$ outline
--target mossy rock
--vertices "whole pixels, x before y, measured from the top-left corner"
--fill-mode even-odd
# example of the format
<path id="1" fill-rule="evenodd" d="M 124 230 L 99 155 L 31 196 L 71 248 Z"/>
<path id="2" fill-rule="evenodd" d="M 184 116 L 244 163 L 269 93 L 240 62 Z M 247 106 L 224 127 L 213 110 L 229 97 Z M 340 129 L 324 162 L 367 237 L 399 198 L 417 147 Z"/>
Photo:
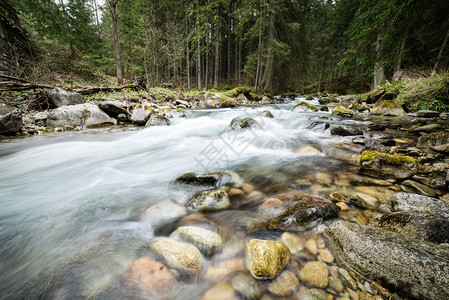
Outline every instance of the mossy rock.
<path id="1" fill-rule="evenodd" d="M 338 102 L 336 98 L 334 97 L 324 97 L 319 99 L 319 103 L 322 105 L 324 105 L 335 102 Z"/>
<path id="2" fill-rule="evenodd" d="M 305 101 L 302 101 L 298 103 L 293 107 L 292 111 L 307 112 L 314 112 L 318 111 L 318 108 L 316 106 Z"/>
<path id="3" fill-rule="evenodd" d="M 230 124 L 231 129 L 233 130 L 248 129 L 256 125 L 256 121 L 254 119 L 250 118 L 244 118 L 242 119 L 237 117 L 232 120 Z"/>
<path id="4" fill-rule="evenodd" d="M 174 88 L 174 84 L 172 83 L 164 83 L 160 84 L 160 86 L 161 88 L 170 89 Z"/>
<path id="5" fill-rule="evenodd" d="M 391 100 L 384 100 L 376 103 L 371 111 L 371 114 L 374 115 L 395 116 L 404 116 L 405 112 L 401 104 Z"/>
<path id="6" fill-rule="evenodd" d="M 449 152 L 449 132 L 437 132 L 429 134 L 419 137 L 417 147 L 420 148 L 430 148 L 437 151 L 445 152 Z"/>
<path id="7" fill-rule="evenodd" d="M 248 87 L 237 87 L 233 89 L 229 92 L 229 94 L 230 96 L 236 98 L 234 97 L 238 97 L 240 94 L 244 94 L 247 98 L 248 97 L 252 90 Z"/>
<path id="8" fill-rule="evenodd" d="M 369 151 L 365 151 L 359 156 L 360 172 L 374 177 L 380 178 L 384 178 L 403 179 L 408 178 L 416 174 L 418 170 L 419 166 L 418 161 L 412 157 L 406 156 L 401 155 L 395 156 L 385 153 Z"/>
<path id="9" fill-rule="evenodd" d="M 333 108 L 332 113 L 333 114 L 340 116 L 352 116 L 353 114 L 352 110 L 350 109 L 346 106 L 342 104 L 338 104 Z"/>

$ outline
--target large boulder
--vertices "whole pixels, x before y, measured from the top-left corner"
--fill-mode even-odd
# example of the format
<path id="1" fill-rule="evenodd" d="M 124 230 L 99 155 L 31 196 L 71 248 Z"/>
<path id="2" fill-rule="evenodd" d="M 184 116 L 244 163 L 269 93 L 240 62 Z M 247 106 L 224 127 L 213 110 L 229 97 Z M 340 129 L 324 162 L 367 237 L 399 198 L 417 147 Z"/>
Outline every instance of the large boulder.
<path id="1" fill-rule="evenodd" d="M 413 299 L 449 299 L 449 277 L 447 271 L 449 267 L 449 248 L 447 244 L 436 244 L 409 238 L 400 234 L 344 221 L 338 221 L 329 226 L 325 231 L 325 235 L 334 251 L 341 260 L 352 269 L 394 291 L 401 297 Z"/>
<path id="2" fill-rule="evenodd" d="M 69 106 L 65 106 L 54 109 L 49 112 L 47 119 L 47 127 L 53 128 L 58 127 L 63 127 L 67 125 L 74 127 L 78 126 L 90 128 L 94 127 L 98 127 L 108 125 L 116 125 L 117 121 L 110 117 L 97 106 L 96 105 L 85 103 L 87 104 L 81 104 Z"/>
<path id="3" fill-rule="evenodd" d="M 98 105 L 102 110 L 110 116 L 116 118 L 117 116 L 121 114 L 128 115 L 126 103 L 122 102 L 114 101 L 102 101 L 104 102 L 99 102 Z"/>
<path id="4" fill-rule="evenodd" d="M 318 110 L 318 108 L 316 106 L 305 101 L 302 101 L 298 103 L 293 107 L 292 111 L 301 112 L 317 112 Z"/>
<path id="5" fill-rule="evenodd" d="M 359 156 L 360 172 L 364 174 L 379 178 L 405 179 L 417 174 L 419 166 L 417 160 L 411 157 L 402 155 L 396 156 L 379 152 L 365 151 Z"/>
<path id="6" fill-rule="evenodd" d="M 344 117 L 350 117 L 353 115 L 353 111 L 346 106 L 347 105 L 342 104 L 338 104 L 333 108 L 332 113 L 333 114 Z"/>
<path id="7" fill-rule="evenodd" d="M 402 192 L 393 195 L 390 199 L 390 201 L 395 211 L 408 211 L 427 212 L 440 215 L 445 218 L 449 219 L 449 204 L 439 199 L 421 195 L 416 194 L 402 193 Z"/>
<path id="8" fill-rule="evenodd" d="M 0 135 L 13 135 L 21 130 L 23 122 L 22 117 L 19 111 L 16 109 L 12 107 L 4 106 L 0 106 Z"/>
<path id="9" fill-rule="evenodd" d="M 330 131 L 331 135 L 350 136 L 359 135 L 363 135 L 363 130 L 357 127 L 345 126 L 333 126 Z"/>
<path id="10" fill-rule="evenodd" d="M 245 129 L 251 128 L 257 124 L 255 120 L 251 118 L 247 117 L 242 119 L 237 117 L 237 118 L 232 119 L 232 120 L 229 126 L 232 130 L 236 130 Z"/>
<path id="11" fill-rule="evenodd" d="M 382 101 L 376 102 L 374 106 L 371 111 L 371 114 L 374 115 L 395 116 L 403 116 L 406 114 L 401 104 L 391 100 L 384 100 Z"/>
<path id="12" fill-rule="evenodd" d="M 251 274 L 255 278 L 264 280 L 273 278 L 279 274 L 282 270 L 290 258 L 291 255 L 289 250 L 286 246 L 279 242 L 271 240 L 252 239 L 248 243 L 246 249 L 246 265 Z"/>
<path id="13" fill-rule="evenodd" d="M 426 148 L 430 148 L 437 151 L 445 152 L 449 152 L 449 132 L 437 132 L 422 136 L 418 139 L 418 143 L 416 147 L 424 149 Z"/>
<path id="14" fill-rule="evenodd" d="M 220 93 L 209 92 L 209 93 L 204 94 L 201 100 L 200 101 L 200 107 L 203 108 L 223 108 L 232 107 L 236 106 L 236 100 Z"/>
<path id="15" fill-rule="evenodd" d="M 48 91 L 47 94 L 50 101 L 54 106 L 59 107 L 74 105 L 86 103 L 84 97 L 77 93 L 71 92 L 66 91 L 60 88 L 55 88 L 55 89 Z"/>
<path id="16" fill-rule="evenodd" d="M 141 126 L 146 125 L 147 122 L 154 113 L 154 111 L 151 107 L 146 105 L 142 106 L 141 105 L 137 105 L 134 109 L 131 118 L 132 123 Z"/>

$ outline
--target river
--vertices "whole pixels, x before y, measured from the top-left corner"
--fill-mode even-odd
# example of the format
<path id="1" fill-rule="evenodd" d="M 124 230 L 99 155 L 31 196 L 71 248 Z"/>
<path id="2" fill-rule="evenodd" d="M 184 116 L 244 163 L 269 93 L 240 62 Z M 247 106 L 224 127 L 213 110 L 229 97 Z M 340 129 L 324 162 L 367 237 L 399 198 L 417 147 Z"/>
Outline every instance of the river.
<path id="1" fill-rule="evenodd" d="M 298 100 L 284 104 L 229 109 L 185 111 L 185 118 L 173 119 L 171 127 L 152 127 L 143 129 L 118 131 L 104 130 L 59 133 L 12 140 L 0 144 L 0 299 L 99 299 L 124 298 L 120 293 L 120 274 L 146 251 L 149 244 L 156 236 L 155 230 L 166 222 L 162 215 L 150 220 L 144 217 L 146 209 L 156 204 L 168 203 L 178 196 L 168 186 L 178 176 L 187 172 L 203 172 L 232 171 L 238 173 L 246 182 L 251 182 L 267 197 L 294 190 L 325 196 L 330 192 L 353 189 L 348 184 L 348 159 L 359 151 L 360 147 L 351 142 L 352 137 L 332 137 L 328 130 L 305 128 L 313 122 L 332 117 L 328 112 L 307 113 L 290 111 Z M 198 299 L 211 284 L 198 279 L 183 284 L 171 297 L 179 299 Z M 252 117 L 258 122 L 254 128 L 231 134 L 228 127 L 234 117 Z M 363 121 L 333 119 L 328 122 L 359 124 Z M 320 153 L 301 152 L 302 146 L 311 146 Z M 263 110 L 270 110 L 274 119 L 259 117 Z M 331 181 L 313 179 L 318 172 Z M 297 181 L 304 178 L 316 184 L 305 184 Z M 379 200 L 390 193 L 379 191 Z M 346 182 L 339 186 L 337 180 Z"/>

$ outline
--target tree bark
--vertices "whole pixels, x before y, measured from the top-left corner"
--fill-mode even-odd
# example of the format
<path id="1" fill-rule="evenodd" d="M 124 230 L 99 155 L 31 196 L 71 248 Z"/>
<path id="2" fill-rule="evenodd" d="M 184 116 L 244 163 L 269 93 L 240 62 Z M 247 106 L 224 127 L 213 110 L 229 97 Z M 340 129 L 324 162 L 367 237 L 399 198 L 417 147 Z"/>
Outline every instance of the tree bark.
<path id="1" fill-rule="evenodd" d="M 376 52 L 376 60 L 374 68 L 374 88 L 384 85 L 386 81 L 384 69 L 384 62 L 382 56 L 382 50 L 381 33 L 378 33 L 377 37 Z"/>
<path id="2" fill-rule="evenodd" d="M 70 57 L 72 60 L 74 57 L 74 51 L 72 37 L 70 30 L 69 25 L 67 14 L 65 9 L 65 5 L 63 1 L 64 0 L 60 0 L 60 3 L 64 19 L 65 23 L 66 32 L 69 39 Z"/>
<path id="3" fill-rule="evenodd" d="M 190 67 L 190 36 L 188 35 L 189 29 L 189 19 L 187 15 L 186 20 L 186 31 L 187 35 L 186 48 L 186 59 L 187 77 L 187 86 L 190 91 L 191 88 Z"/>
<path id="4" fill-rule="evenodd" d="M 432 74 L 434 74 L 438 69 L 439 64 L 442 56 L 444 52 L 444 50 L 449 39 L 449 28 L 448 30 L 445 37 L 443 41 L 443 43 L 438 54 L 435 64 L 432 71 Z"/>
<path id="5" fill-rule="evenodd" d="M 114 46 L 114 51 L 116 63 L 116 70 L 117 80 L 118 84 L 123 84 L 123 74 L 122 63 L 120 53 L 120 49 L 119 30 L 118 25 L 117 4 L 118 0 L 108 0 L 108 2 L 112 17 L 113 28 Z"/>
<path id="6" fill-rule="evenodd" d="M 261 65 L 262 44 L 262 21 L 261 17 L 262 13 L 260 10 L 259 23 L 259 29 L 258 48 L 258 54 L 256 71 L 256 75 L 254 87 L 254 92 L 257 93 L 257 89 L 259 84 L 259 76 Z"/>
<path id="7" fill-rule="evenodd" d="M 220 56 L 221 36 L 221 26 L 220 22 L 221 18 L 221 12 L 220 7 L 217 7 L 217 14 L 218 18 L 215 23 L 215 56 L 214 77 L 214 88 L 218 88 L 219 75 L 220 69 Z"/>

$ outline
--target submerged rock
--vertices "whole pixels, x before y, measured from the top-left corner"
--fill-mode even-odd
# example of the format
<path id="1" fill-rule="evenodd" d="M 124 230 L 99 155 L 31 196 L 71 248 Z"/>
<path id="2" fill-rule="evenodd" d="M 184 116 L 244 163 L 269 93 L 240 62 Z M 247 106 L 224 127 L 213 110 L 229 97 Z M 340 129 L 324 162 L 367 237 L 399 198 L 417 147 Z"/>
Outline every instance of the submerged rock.
<path id="1" fill-rule="evenodd" d="M 402 193 L 397 193 L 390 198 L 394 211 L 414 211 L 427 212 L 440 215 L 445 218 L 449 219 L 449 204 L 441 200 L 434 198 L 416 194 Z"/>
<path id="2" fill-rule="evenodd" d="M 264 285 L 250 275 L 248 274 L 240 274 L 234 277 L 231 284 L 235 291 L 236 291 L 247 299 L 260 299 L 263 294 L 265 290 Z"/>
<path id="3" fill-rule="evenodd" d="M 239 298 L 235 293 L 234 289 L 230 286 L 230 284 L 225 281 L 220 281 L 214 286 L 206 291 L 200 300 L 222 300 L 226 299 L 231 300 L 238 300 Z"/>
<path id="4" fill-rule="evenodd" d="M 13 107 L 5 106 L 0 106 L 0 135 L 12 135 L 20 131 L 22 127 L 23 121 L 22 122 L 22 117 L 19 111 Z"/>
<path id="5" fill-rule="evenodd" d="M 186 203 L 186 207 L 191 209 L 200 211 L 207 210 L 219 210 L 228 208 L 230 205 L 230 201 L 228 195 L 225 190 L 220 188 L 221 189 L 216 189 L 204 191 L 199 193 L 195 195 Z"/>
<path id="6" fill-rule="evenodd" d="M 180 236 L 185 240 L 194 244 L 207 255 L 213 254 L 220 251 L 224 246 L 223 240 L 219 234 L 209 230 L 194 226 L 182 226 L 177 229 Z"/>
<path id="7" fill-rule="evenodd" d="M 107 125 L 116 125 L 117 121 L 110 117 L 97 106 L 96 105 L 85 103 L 87 104 L 81 104 L 69 106 L 65 106 L 54 109 L 49 112 L 47 119 L 47 126 L 51 128 L 62 127 L 66 125 L 74 127 L 78 126 L 90 128 L 93 127 L 97 127 Z"/>
<path id="8" fill-rule="evenodd" d="M 199 249 L 194 246 L 190 244 L 181 242 L 169 238 L 165 238 L 156 241 L 151 244 L 151 247 L 163 257 L 171 267 L 175 268 L 179 270 L 187 273 L 190 275 L 195 275 L 202 271 L 202 257 Z"/>
<path id="9" fill-rule="evenodd" d="M 71 92 L 66 91 L 60 88 L 55 88 L 55 89 L 48 91 L 47 94 L 50 101 L 54 106 L 59 107 L 81 104 L 85 103 L 85 101 L 84 97 L 77 93 Z"/>
<path id="10" fill-rule="evenodd" d="M 447 273 L 449 266 L 449 248 L 446 244 L 439 246 L 435 244 L 408 238 L 400 234 L 344 221 L 338 221 L 329 226 L 324 232 L 335 253 L 343 262 L 356 271 L 369 278 L 375 280 L 385 287 L 395 290 L 399 296 L 407 298 L 422 299 L 449 299 L 449 277 Z"/>
<path id="11" fill-rule="evenodd" d="M 318 261 L 314 261 L 310 262 L 307 262 L 301 270 L 300 269 L 299 276 L 300 280 L 305 283 L 314 287 L 325 288 L 328 284 L 328 268 L 326 264 L 322 262 Z"/>
<path id="12" fill-rule="evenodd" d="M 158 262 L 151 258 L 147 257 L 142 257 L 133 263 L 122 275 L 125 286 L 134 289 L 138 289 L 146 294 L 158 297 L 162 296 L 168 293 L 176 287 L 177 281 L 170 271 L 162 263 Z"/>
<path id="13" fill-rule="evenodd" d="M 278 275 L 284 267 L 290 258 L 290 250 L 284 245 L 276 241 L 268 240 L 253 239 L 248 242 L 246 249 L 246 265 L 252 276 L 257 279 L 270 279 Z"/>
<path id="14" fill-rule="evenodd" d="M 275 278 L 273 282 L 271 282 L 268 286 L 268 290 L 273 294 L 279 296 L 288 296 L 292 294 L 298 289 L 299 285 L 299 281 L 295 274 L 292 272 L 288 270 L 284 270 L 280 275 Z"/>
<path id="15" fill-rule="evenodd" d="M 431 197 L 436 197 L 438 196 L 438 192 L 435 190 L 423 184 L 410 180 L 405 180 L 402 184 L 405 186 L 410 187 L 417 191 L 420 194 Z"/>
<path id="16" fill-rule="evenodd" d="M 159 115 L 153 114 L 146 123 L 145 126 L 145 127 L 154 126 L 169 126 L 171 123 L 169 119 L 161 115 Z"/>
<path id="17" fill-rule="evenodd" d="M 269 111 L 268 110 L 264 110 L 261 114 L 262 117 L 270 118 L 274 118 L 273 114 Z"/>
<path id="18" fill-rule="evenodd" d="M 339 207 L 332 203 L 322 203 L 310 201 L 301 201 L 285 209 L 282 213 L 275 217 L 268 220 L 259 221 L 248 226 L 248 231 L 251 232 L 263 230 L 286 230 L 294 228 L 297 226 L 307 226 L 323 220 L 331 219 L 338 216 Z"/>
<path id="19" fill-rule="evenodd" d="M 385 153 L 368 151 L 364 151 L 359 157 L 360 171 L 363 175 L 364 174 L 379 178 L 384 178 L 403 179 L 408 178 L 416 174 L 418 170 L 419 165 L 416 159 L 408 156 L 395 156 Z"/>

